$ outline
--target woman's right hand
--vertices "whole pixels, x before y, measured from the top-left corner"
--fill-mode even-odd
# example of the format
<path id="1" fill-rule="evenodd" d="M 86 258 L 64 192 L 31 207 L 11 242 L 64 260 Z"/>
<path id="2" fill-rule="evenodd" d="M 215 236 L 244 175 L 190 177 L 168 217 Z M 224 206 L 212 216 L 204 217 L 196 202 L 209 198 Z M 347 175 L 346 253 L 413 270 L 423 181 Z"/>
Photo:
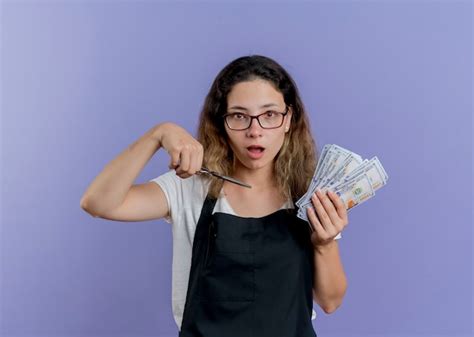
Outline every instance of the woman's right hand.
<path id="1" fill-rule="evenodd" d="M 183 128 L 176 124 L 167 122 L 161 125 L 160 145 L 167 151 L 171 158 L 169 169 L 173 168 L 176 170 L 176 174 L 182 178 L 187 178 L 191 176 L 201 169 L 203 160 L 203 145 L 199 142 Z"/>

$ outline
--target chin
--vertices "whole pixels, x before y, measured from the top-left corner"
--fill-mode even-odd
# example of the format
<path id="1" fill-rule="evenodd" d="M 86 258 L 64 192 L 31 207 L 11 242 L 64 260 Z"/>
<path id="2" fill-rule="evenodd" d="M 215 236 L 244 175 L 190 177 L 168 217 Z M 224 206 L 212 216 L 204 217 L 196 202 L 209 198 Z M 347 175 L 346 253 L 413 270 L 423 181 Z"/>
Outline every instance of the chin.
<path id="1" fill-rule="evenodd" d="M 245 160 L 238 158 L 239 161 L 242 166 L 244 166 L 249 169 L 260 169 L 265 167 L 273 163 L 273 160 L 267 160 L 269 159 L 261 160 L 263 159 L 257 160 L 248 160 L 246 157 Z"/>

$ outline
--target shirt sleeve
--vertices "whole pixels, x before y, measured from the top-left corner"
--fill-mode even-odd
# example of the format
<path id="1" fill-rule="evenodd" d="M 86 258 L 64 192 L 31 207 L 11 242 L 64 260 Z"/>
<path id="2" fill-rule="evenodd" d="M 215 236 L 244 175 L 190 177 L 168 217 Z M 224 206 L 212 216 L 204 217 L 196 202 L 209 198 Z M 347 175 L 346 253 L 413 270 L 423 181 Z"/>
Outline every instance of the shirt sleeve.
<path id="1" fill-rule="evenodd" d="M 338 233 L 334 239 L 335 240 L 340 240 L 338 239 L 342 238 L 342 232 L 339 233 L 339 235 Z"/>
<path id="2" fill-rule="evenodd" d="M 172 169 L 167 172 L 153 179 L 149 180 L 149 182 L 154 182 L 160 186 L 164 193 L 166 197 L 168 206 L 169 216 L 164 217 L 164 220 L 172 225 L 176 220 L 179 213 L 179 204 L 182 199 L 182 179 L 176 175 L 176 171 Z"/>

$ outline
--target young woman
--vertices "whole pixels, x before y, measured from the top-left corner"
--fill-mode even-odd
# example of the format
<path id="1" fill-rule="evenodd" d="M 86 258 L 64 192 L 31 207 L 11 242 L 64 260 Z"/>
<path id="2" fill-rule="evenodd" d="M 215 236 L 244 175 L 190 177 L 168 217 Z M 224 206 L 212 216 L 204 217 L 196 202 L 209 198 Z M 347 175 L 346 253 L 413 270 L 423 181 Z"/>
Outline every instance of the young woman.
<path id="1" fill-rule="evenodd" d="M 348 222 L 346 209 L 338 196 L 331 193 L 317 193 L 312 196 L 313 208 L 308 208 L 309 224 L 297 217 L 294 203 L 307 191 L 317 163 L 317 150 L 311 134 L 307 115 L 293 79 L 278 63 L 268 57 L 253 55 L 238 58 L 223 68 L 213 82 L 201 112 L 196 139 L 178 125 L 169 122 L 156 125 L 105 167 L 88 188 L 81 201 L 81 207 L 94 216 L 121 221 L 139 221 L 164 218 L 172 224 L 173 238 L 172 293 L 173 313 L 182 337 L 229 337 L 236 336 L 303 337 L 316 336 L 311 323 L 313 299 L 327 313 L 333 312 L 341 303 L 347 284 L 336 241 Z M 164 148 L 171 157 L 170 170 L 145 184 L 132 185 L 143 167 L 159 148 Z M 252 185 L 248 188 L 200 173 L 202 166 Z"/>

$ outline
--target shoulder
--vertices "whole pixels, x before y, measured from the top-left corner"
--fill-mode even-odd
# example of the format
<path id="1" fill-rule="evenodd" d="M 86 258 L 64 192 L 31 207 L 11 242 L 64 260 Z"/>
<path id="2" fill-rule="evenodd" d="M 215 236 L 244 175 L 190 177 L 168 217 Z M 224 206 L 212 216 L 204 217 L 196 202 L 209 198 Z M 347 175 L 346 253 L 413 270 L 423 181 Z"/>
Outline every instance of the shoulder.
<path id="1" fill-rule="evenodd" d="M 201 192 L 207 189 L 209 184 L 209 180 L 204 176 L 199 175 L 195 174 L 190 177 L 186 178 L 182 178 L 177 175 L 175 170 L 173 168 L 167 172 L 157 177 L 148 181 L 154 182 L 160 185 L 165 185 L 166 188 L 175 190 L 178 192 Z"/>
<path id="2" fill-rule="evenodd" d="M 187 178 L 182 178 L 176 175 L 176 170 L 172 169 L 167 172 L 155 178 L 150 180 L 150 182 L 155 182 L 161 187 L 165 194 L 168 202 L 170 212 L 174 221 L 190 210 L 201 206 L 207 194 L 210 183 L 210 179 L 205 176 L 195 174 Z"/>

